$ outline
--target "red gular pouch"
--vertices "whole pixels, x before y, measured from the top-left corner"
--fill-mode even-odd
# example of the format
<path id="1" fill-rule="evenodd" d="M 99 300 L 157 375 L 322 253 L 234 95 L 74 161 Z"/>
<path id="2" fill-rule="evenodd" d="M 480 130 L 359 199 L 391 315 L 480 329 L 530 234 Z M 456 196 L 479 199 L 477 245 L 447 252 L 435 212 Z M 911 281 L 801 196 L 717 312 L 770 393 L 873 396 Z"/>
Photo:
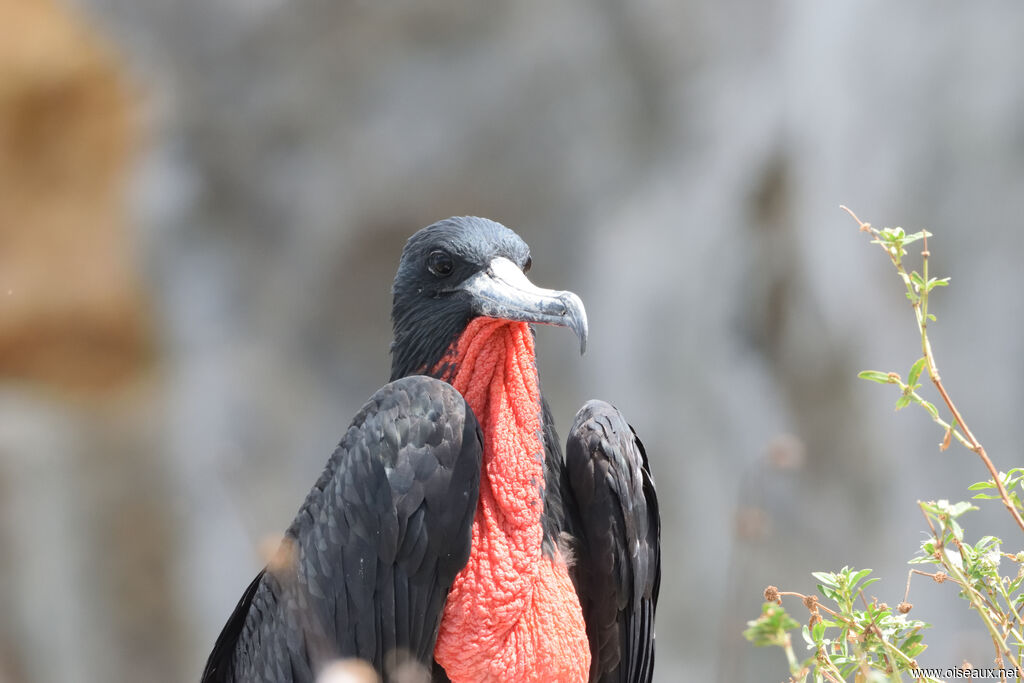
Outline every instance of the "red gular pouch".
<path id="1" fill-rule="evenodd" d="M 472 530 L 472 547 L 468 562 L 456 578 L 447 598 L 434 655 L 454 683 L 503 682 L 586 682 L 589 676 L 590 652 L 582 610 L 564 560 L 557 548 L 552 559 L 541 553 L 544 488 L 544 454 L 540 400 L 533 335 L 527 323 L 483 317 L 472 319 L 437 369 L 465 398 L 483 429 L 484 447 L 480 492 Z"/>

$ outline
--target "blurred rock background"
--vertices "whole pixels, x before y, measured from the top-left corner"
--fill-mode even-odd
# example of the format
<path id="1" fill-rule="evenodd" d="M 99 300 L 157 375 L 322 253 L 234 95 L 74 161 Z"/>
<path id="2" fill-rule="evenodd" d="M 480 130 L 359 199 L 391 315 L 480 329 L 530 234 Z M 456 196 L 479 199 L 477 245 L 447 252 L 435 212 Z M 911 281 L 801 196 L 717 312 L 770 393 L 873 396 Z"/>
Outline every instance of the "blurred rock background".
<path id="1" fill-rule="evenodd" d="M 259 543 L 285 527 L 355 411 L 388 375 L 390 281 L 404 240 L 418 227 L 453 214 L 484 214 L 515 228 L 534 248 L 534 281 L 579 292 L 591 315 L 591 350 L 580 360 L 564 330 L 539 330 L 541 377 L 563 429 L 586 397 L 610 398 L 629 416 L 648 446 L 663 502 L 665 579 L 658 619 L 658 681 L 778 681 L 786 676 L 780 653 L 754 651 L 739 636 L 768 583 L 810 592 L 810 570 L 869 565 L 885 578 L 873 588 L 890 604 L 901 599 L 907 560 L 922 536 L 916 498 L 960 498 L 984 472 L 968 453 L 936 451 L 940 435 L 921 413 L 891 414 L 892 393 L 854 379 L 861 368 L 906 370 L 918 355 L 911 315 L 887 262 L 836 206 L 846 202 L 868 221 L 934 231 L 934 268 L 954 281 L 934 302 L 936 351 L 947 384 L 998 465 L 1021 465 L 1021 303 L 1015 287 L 1024 245 L 1019 223 L 1024 211 L 1024 5 L 923 2 L 602 2 L 435 3 L 302 0 L 0 0 L 0 682 L 194 681 L 223 622 L 261 561 Z M 988 662 L 986 638 L 947 586 L 914 588 L 915 616 L 936 623 L 923 665 Z M 1002 533 L 1012 551 L 1021 539 L 992 505 L 968 521 L 969 533 Z"/>

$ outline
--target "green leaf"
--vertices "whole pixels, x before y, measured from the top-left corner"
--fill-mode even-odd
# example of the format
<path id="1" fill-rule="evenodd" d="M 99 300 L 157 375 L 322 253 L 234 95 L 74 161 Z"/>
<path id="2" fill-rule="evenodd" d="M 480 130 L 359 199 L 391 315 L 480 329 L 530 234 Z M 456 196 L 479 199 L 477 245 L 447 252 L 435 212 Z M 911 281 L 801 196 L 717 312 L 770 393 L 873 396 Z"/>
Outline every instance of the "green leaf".
<path id="1" fill-rule="evenodd" d="M 890 243 L 898 240 L 902 240 L 905 234 L 902 228 L 890 228 L 886 227 L 879 230 L 878 234 L 881 240 L 885 243 Z"/>
<path id="2" fill-rule="evenodd" d="M 899 410 L 907 406 L 912 400 L 912 396 L 908 394 L 903 394 L 898 398 L 895 406 L 895 410 Z"/>
<path id="3" fill-rule="evenodd" d="M 905 651 L 907 647 L 911 647 L 916 644 L 923 640 L 923 636 L 920 634 L 913 634 L 904 640 L 900 647 Z"/>
<path id="4" fill-rule="evenodd" d="M 871 573 L 872 569 L 862 569 L 853 575 L 850 580 L 850 589 L 854 588 L 861 580 Z"/>
<path id="5" fill-rule="evenodd" d="M 979 508 L 966 501 L 961 501 L 947 507 L 948 513 L 954 519 L 969 511 L 978 510 Z"/>
<path id="6" fill-rule="evenodd" d="M 931 402 L 925 401 L 921 401 L 921 404 L 926 410 L 933 418 L 939 418 L 938 411 L 935 406 Z"/>
<path id="7" fill-rule="evenodd" d="M 967 490 L 974 490 L 991 489 L 996 488 L 994 483 L 992 480 L 990 480 L 977 482 L 969 486 Z"/>
<path id="8" fill-rule="evenodd" d="M 868 370 L 858 373 L 858 378 L 864 379 L 883 384 L 887 384 L 891 382 L 889 373 L 879 371 Z"/>
<path id="9" fill-rule="evenodd" d="M 882 580 L 878 577 L 873 577 L 864 582 L 859 588 L 862 591 L 872 584 L 876 582 Z"/>
<path id="10" fill-rule="evenodd" d="M 837 601 L 839 600 L 841 596 L 836 589 L 829 588 L 818 583 L 817 587 L 818 591 L 826 598 L 830 600 Z"/>
<path id="11" fill-rule="evenodd" d="M 828 587 L 834 588 L 838 587 L 837 575 L 827 572 L 811 572 L 812 577 L 819 581 L 824 585 Z"/>
<path id="12" fill-rule="evenodd" d="M 915 386 L 920 375 L 925 366 L 926 361 L 926 357 L 922 357 L 913 364 L 909 373 L 907 383 L 911 386 Z"/>
<path id="13" fill-rule="evenodd" d="M 790 617 L 784 608 L 774 603 L 763 603 L 761 616 L 754 620 L 748 622 L 748 628 L 743 632 L 743 636 L 756 646 L 785 646 L 787 632 L 801 625 Z"/>
<path id="14" fill-rule="evenodd" d="M 909 646 L 903 648 L 904 653 L 910 658 L 913 659 L 923 652 L 927 647 L 927 645 L 919 642 Z"/>

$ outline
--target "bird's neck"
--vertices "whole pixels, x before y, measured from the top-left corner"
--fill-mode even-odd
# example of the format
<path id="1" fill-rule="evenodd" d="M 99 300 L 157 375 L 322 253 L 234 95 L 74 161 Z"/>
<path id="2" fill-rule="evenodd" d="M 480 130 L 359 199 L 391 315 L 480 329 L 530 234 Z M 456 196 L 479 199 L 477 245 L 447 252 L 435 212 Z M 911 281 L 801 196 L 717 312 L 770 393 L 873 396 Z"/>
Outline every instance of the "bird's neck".
<path id="1" fill-rule="evenodd" d="M 453 681 L 585 681 L 589 667 L 589 652 L 581 609 L 564 562 L 557 552 L 551 558 L 542 554 L 544 495 L 544 452 L 541 403 L 532 333 L 527 324 L 487 318 L 473 319 L 436 370 L 462 393 L 481 425 L 485 440 L 479 500 L 473 523 L 471 556 L 449 593 L 434 655 Z"/>
<path id="2" fill-rule="evenodd" d="M 456 344 L 449 381 L 464 397 L 480 423 L 484 434 L 483 477 L 505 522 L 528 533 L 539 545 L 541 529 L 540 523 L 544 486 L 544 447 L 542 439 L 541 407 L 533 337 L 527 324 L 489 318 L 477 318 L 470 322 Z"/>

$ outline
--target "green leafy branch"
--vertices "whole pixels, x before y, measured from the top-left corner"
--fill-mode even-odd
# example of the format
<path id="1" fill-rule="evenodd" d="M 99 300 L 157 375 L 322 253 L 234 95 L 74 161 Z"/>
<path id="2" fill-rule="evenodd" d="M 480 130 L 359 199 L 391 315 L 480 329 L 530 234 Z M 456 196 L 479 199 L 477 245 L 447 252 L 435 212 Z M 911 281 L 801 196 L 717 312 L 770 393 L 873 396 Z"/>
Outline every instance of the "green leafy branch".
<path id="1" fill-rule="evenodd" d="M 905 384 L 897 373 L 862 372 L 859 376 L 876 382 L 897 384 L 901 392 L 896 404 L 897 410 L 913 402 L 921 405 L 946 432 L 939 449 L 945 450 L 953 438 L 978 455 L 991 475 L 991 480 L 971 485 L 968 490 L 995 490 L 998 494 L 978 493 L 975 498 L 1001 500 L 1019 527 L 1024 531 L 1021 500 L 1016 490 L 1024 479 L 1024 470 L 1016 469 L 1008 473 L 998 472 L 983 447 L 970 430 L 942 383 L 928 336 L 928 323 L 936 318 L 928 312 L 929 295 L 934 288 L 948 284 L 948 278 L 929 277 L 927 240 L 932 234 L 922 231 L 908 235 L 900 228 L 875 229 L 861 220 L 848 208 L 842 207 L 858 224 L 861 231 L 869 232 L 886 252 L 904 284 L 907 298 L 912 304 L 921 339 L 922 357 L 913 364 Z M 946 500 L 918 502 L 932 534 L 922 545 L 920 555 L 910 562 L 936 564 L 943 570 L 932 574 L 913 569 L 908 577 L 907 591 L 914 573 L 930 576 L 937 581 L 951 580 L 961 588 L 961 594 L 980 616 L 993 641 L 995 660 L 1001 668 L 1008 659 L 1020 677 L 1024 642 L 1021 638 L 1021 622 L 1018 608 L 1024 596 L 1019 595 L 1022 572 L 1014 579 L 999 574 L 1001 540 L 986 535 L 973 546 L 964 540 L 964 532 L 957 520 L 964 513 L 978 508 L 967 502 L 951 504 Z M 925 369 L 952 416 L 949 424 L 942 419 L 937 408 L 917 394 L 918 380 Z M 907 270 L 904 264 L 905 246 L 918 241 L 922 243 L 921 272 Z"/>
<path id="2" fill-rule="evenodd" d="M 940 584 L 950 582 L 959 586 L 960 594 L 978 614 L 991 638 L 1003 682 L 1011 668 L 1018 678 L 1024 678 L 1024 620 L 1024 552 L 1003 553 L 1001 539 L 986 535 L 973 544 L 968 542 L 958 518 L 977 507 L 969 502 L 917 501 L 931 532 L 910 564 L 935 566 L 935 571 L 910 568 L 903 600 L 894 611 L 876 600 L 866 601 L 863 590 L 877 579 L 868 579 L 869 570 L 814 573 L 819 591 L 831 607 L 819 601 L 817 596 L 781 591 L 770 585 L 765 591 L 761 617 L 749 622 L 744 636 L 756 645 L 780 646 L 786 653 L 791 683 L 803 683 L 812 674 L 816 683 L 899 681 L 905 672 L 918 682 L 936 682 L 917 667 L 916 658 L 925 648 L 920 631 L 929 625 L 908 618 L 910 584 L 915 575 L 927 577 Z M 913 403 L 921 406 L 945 433 L 939 449 L 946 450 L 954 438 L 979 456 L 992 478 L 969 486 L 976 500 L 1000 500 L 1023 531 L 1024 467 L 999 473 L 944 388 L 928 337 L 928 323 L 936 319 L 928 310 L 929 295 L 936 287 L 945 286 L 949 279 L 930 277 L 928 270 L 928 231 L 907 234 L 900 228 L 875 229 L 842 206 L 887 254 L 903 283 L 920 332 L 922 355 L 912 366 L 905 381 L 895 372 L 864 371 L 859 376 L 867 380 L 898 386 L 897 410 Z M 789 632 L 801 625 L 782 608 L 782 597 L 798 597 L 811 614 L 808 623 L 802 627 L 803 638 L 814 655 L 801 661 L 794 651 Z M 921 396 L 919 379 L 927 372 L 951 417 L 945 420 L 938 407 Z M 907 245 L 922 242 L 921 271 L 907 270 L 904 260 Z M 1000 574 L 1000 565 L 1005 559 L 1017 565 L 1013 576 Z"/>
<path id="3" fill-rule="evenodd" d="M 901 674 L 910 674 L 916 682 L 933 683 L 936 679 L 919 674 L 916 658 L 926 648 L 920 631 L 929 624 L 906 617 L 911 607 L 906 601 L 893 608 L 872 598 L 870 602 L 864 597 L 864 590 L 878 579 L 868 577 L 872 570 L 844 568 L 837 572 L 814 572 L 819 593 L 835 607 L 822 603 L 817 596 L 779 590 L 772 585 L 767 588 L 761 617 L 750 622 L 744 636 L 756 646 L 779 646 L 786 651 L 792 682 L 802 683 L 811 675 L 816 683 L 840 683 L 853 677 L 857 681 L 902 681 Z M 799 598 L 809 613 L 809 622 L 801 628 L 802 639 L 813 655 L 802 661 L 796 657 L 788 632 L 800 626 L 781 606 L 783 597 Z"/>
<path id="4" fill-rule="evenodd" d="M 1001 540 L 993 536 L 985 536 L 973 545 L 965 542 L 963 529 L 957 520 L 963 513 L 979 508 L 967 502 L 952 504 L 945 500 L 934 502 L 918 502 L 931 531 L 931 536 L 922 543 L 918 556 L 911 560 L 911 564 L 932 564 L 941 567 L 942 571 L 931 574 L 911 569 L 911 574 L 923 574 L 940 583 L 951 581 L 960 587 L 962 596 L 980 616 L 991 636 L 996 653 L 995 662 L 1002 669 L 1008 661 L 1017 672 L 1017 678 L 1024 677 L 1021 666 L 1024 644 L 1020 611 L 1024 600 L 1024 552 L 1011 555 L 1001 552 Z M 1001 561 L 1004 557 L 1018 565 L 1015 577 L 1002 576 L 999 571 Z"/>
<path id="5" fill-rule="evenodd" d="M 870 223 L 863 222 L 849 208 L 841 206 L 857 222 L 861 231 L 870 233 L 874 238 L 871 243 L 880 245 L 886 252 L 905 286 L 907 298 L 912 304 L 921 339 L 922 356 L 912 367 L 905 384 L 898 374 L 867 371 L 860 373 L 860 377 L 876 382 L 897 384 L 902 392 L 896 404 L 897 410 L 911 403 L 921 405 L 946 432 L 940 447 L 944 450 L 953 438 L 978 455 L 987 469 L 1004 505 L 1020 529 L 1024 532 L 1024 520 L 1021 516 L 1019 502 L 1015 505 L 1002 481 L 1000 475 L 983 447 L 969 428 L 943 385 L 927 333 L 928 323 L 936 318 L 928 312 L 929 294 L 935 287 L 948 285 L 949 278 L 929 277 L 929 253 L 926 239 L 932 235 L 926 231 L 908 234 L 901 228 L 874 229 Z M 942 420 L 935 406 L 921 397 L 916 391 L 921 385 L 916 382 L 925 369 L 952 416 L 949 422 Z M 919 241 L 922 243 L 921 260 L 921 272 L 907 270 L 902 259 L 907 253 L 905 246 Z"/>

